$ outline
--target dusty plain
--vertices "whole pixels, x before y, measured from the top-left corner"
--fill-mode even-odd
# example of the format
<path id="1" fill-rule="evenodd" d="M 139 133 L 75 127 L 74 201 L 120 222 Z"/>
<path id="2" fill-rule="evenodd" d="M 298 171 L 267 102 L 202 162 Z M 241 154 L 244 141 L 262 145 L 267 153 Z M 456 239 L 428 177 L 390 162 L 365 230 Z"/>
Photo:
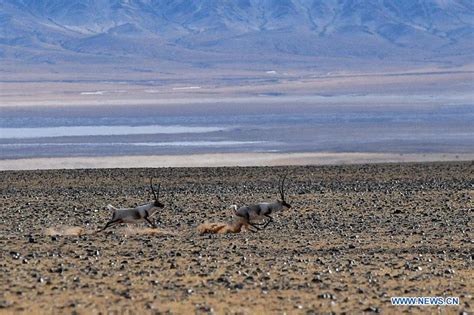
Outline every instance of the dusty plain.
<path id="1" fill-rule="evenodd" d="M 436 313 L 447 314 L 472 313 L 474 304 L 473 231 L 474 165 L 472 161 L 459 162 L 416 163 L 331 166 L 97 169 L 0 172 L 1 209 L 0 226 L 0 313 L 62 313 L 96 314 L 101 313 L 154 313 L 309 314 L 337 312 L 356 313 Z M 224 222 L 232 220 L 228 205 L 276 199 L 278 177 L 285 172 L 289 173 L 287 193 L 292 209 L 275 215 L 275 223 L 257 233 L 246 231 L 234 234 L 200 235 L 196 228 L 203 222 Z M 107 222 L 111 214 L 104 207 L 109 203 L 118 206 L 132 206 L 149 200 L 148 181 L 151 176 L 162 183 L 162 201 L 167 205 L 154 219 L 159 219 L 159 229 L 151 229 L 144 225 L 112 228 L 100 234 L 92 233 Z M 395 307 L 390 305 L 391 296 L 455 296 L 460 298 L 460 306 Z"/>
<path id="2" fill-rule="evenodd" d="M 186 109 L 201 112 L 224 110 L 228 111 L 238 104 L 240 112 L 243 108 L 248 111 L 268 110 L 272 105 L 281 103 L 294 106 L 341 105 L 360 104 L 374 106 L 404 105 L 408 106 L 433 105 L 469 104 L 473 101 L 474 75 L 474 65 L 468 64 L 463 66 L 441 67 L 430 66 L 413 68 L 401 67 L 373 70 L 348 70 L 328 71 L 322 68 L 314 68 L 305 66 L 305 70 L 289 68 L 259 68 L 250 70 L 174 69 L 166 72 L 150 66 L 142 71 L 126 68 L 120 69 L 94 65 L 85 66 L 78 69 L 55 68 L 19 70 L 17 65 L 11 68 L 5 65 L 0 65 L 0 112 L 5 108 L 19 106 L 27 107 L 48 106 L 96 106 L 151 105 L 169 108 L 170 111 Z"/>

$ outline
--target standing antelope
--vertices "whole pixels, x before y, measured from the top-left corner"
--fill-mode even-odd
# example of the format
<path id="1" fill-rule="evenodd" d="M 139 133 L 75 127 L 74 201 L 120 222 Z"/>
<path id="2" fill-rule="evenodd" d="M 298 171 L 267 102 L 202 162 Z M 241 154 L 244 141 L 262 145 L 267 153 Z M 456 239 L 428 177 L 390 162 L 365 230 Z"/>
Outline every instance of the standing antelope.
<path id="1" fill-rule="evenodd" d="M 287 174 L 285 174 L 279 181 L 279 191 L 281 199 L 271 203 L 265 202 L 249 205 L 243 206 L 239 208 L 235 205 L 231 205 L 230 207 L 234 212 L 235 215 L 240 218 L 245 225 L 249 225 L 253 227 L 258 230 L 262 229 L 258 227 L 262 225 L 265 229 L 274 219 L 269 215 L 275 212 L 291 208 L 291 205 L 285 201 L 284 188 L 284 184 Z M 265 223 L 257 223 L 251 221 L 256 220 L 264 219 L 268 217 L 268 221 Z M 250 230 L 254 232 L 256 231 Z"/>
<path id="2" fill-rule="evenodd" d="M 157 208 L 163 208 L 164 204 L 159 201 L 160 185 L 159 183 L 157 191 L 156 193 L 153 187 L 152 177 L 150 178 L 150 187 L 152 192 L 154 196 L 154 201 L 134 208 L 123 208 L 119 209 L 109 204 L 107 208 L 112 211 L 112 217 L 110 221 L 105 225 L 106 226 L 97 232 L 101 232 L 111 226 L 122 223 L 138 223 L 144 221 L 148 222 L 153 228 L 158 228 L 154 223 L 150 221 L 150 217 L 159 209 Z"/>

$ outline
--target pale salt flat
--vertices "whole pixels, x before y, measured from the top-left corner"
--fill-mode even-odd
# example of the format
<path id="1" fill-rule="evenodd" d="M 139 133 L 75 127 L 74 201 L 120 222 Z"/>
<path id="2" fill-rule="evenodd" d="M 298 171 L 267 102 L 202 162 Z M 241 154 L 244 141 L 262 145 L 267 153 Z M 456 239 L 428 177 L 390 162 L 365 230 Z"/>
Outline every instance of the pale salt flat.
<path id="1" fill-rule="evenodd" d="M 173 134 L 196 133 L 206 133 L 226 130 L 226 128 L 218 127 L 204 127 L 184 126 L 176 125 L 172 126 L 151 125 L 147 126 L 69 126 L 38 128 L 0 128 L 0 139 L 38 138 L 58 137 L 69 136 L 95 136 L 99 135 L 103 136 L 118 135 L 158 134 Z"/>
<path id="2" fill-rule="evenodd" d="M 104 91 L 84 91 L 86 92 L 82 92 L 79 94 L 84 95 L 102 95 L 106 92 Z"/>
<path id="3" fill-rule="evenodd" d="M 201 89 L 201 87 L 199 86 L 191 86 L 187 87 L 177 87 L 171 88 L 174 90 L 186 90 Z"/>
<path id="4" fill-rule="evenodd" d="M 93 143 L 87 143 L 82 142 L 68 143 L 59 142 L 55 143 L 16 143 L 0 144 L 0 148 L 15 147 L 28 147 L 63 146 L 95 147 L 110 146 L 136 146 L 165 147 L 167 146 L 178 147 L 182 146 L 187 147 L 205 147 L 237 146 L 244 145 L 261 144 L 268 143 L 265 141 L 172 141 L 168 142 L 107 142 L 103 143 L 99 142 Z"/>
<path id="5" fill-rule="evenodd" d="M 270 103 L 276 105 L 286 105 L 292 103 L 319 105 L 342 104 L 353 106 L 367 105 L 387 108 L 406 105 L 411 106 L 415 104 L 418 106 L 425 105 L 457 105 L 470 104 L 474 96 L 473 92 L 466 92 L 447 94 L 442 97 L 426 94 L 414 94 L 409 97 L 402 95 L 381 94 L 361 95 L 357 94 L 332 96 L 314 95 L 309 95 L 251 96 L 245 96 L 229 97 L 223 96 L 201 97 L 184 97 L 148 98 L 144 96 L 150 94 L 159 93 L 159 90 L 148 89 L 142 96 L 133 95 L 128 98 L 118 99 L 89 99 L 65 100 L 58 96 L 54 99 L 10 100 L 6 100 L 0 103 L 0 107 L 23 106 L 87 106 L 108 105 L 112 106 L 135 105 L 178 105 L 201 104 L 251 104 L 257 105 L 263 103 Z"/>
<path id="6" fill-rule="evenodd" d="M 211 167 L 234 166 L 272 166 L 295 165 L 330 165 L 353 164 L 380 163 L 421 162 L 454 161 L 474 161 L 474 153 L 456 154 L 445 153 L 413 154 L 373 153 L 343 153 L 323 152 L 321 153 L 239 153 L 175 155 L 140 156 L 125 156 L 115 157 L 111 156 L 97 157 L 40 158 L 0 160 L 0 171 L 5 170 L 65 169 L 110 168 L 171 167 Z"/>

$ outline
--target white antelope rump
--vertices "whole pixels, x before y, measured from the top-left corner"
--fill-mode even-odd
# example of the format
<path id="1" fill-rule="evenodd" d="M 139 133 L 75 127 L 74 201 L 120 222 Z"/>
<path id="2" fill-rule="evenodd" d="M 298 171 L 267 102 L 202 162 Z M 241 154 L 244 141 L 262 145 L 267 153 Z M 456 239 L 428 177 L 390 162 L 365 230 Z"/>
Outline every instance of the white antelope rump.
<path id="1" fill-rule="evenodd" d="M 158 228 L 149 218 L 159 209 L 163 208 L 164 204 L 159 201 L 160 188 L 160 184 L 158 184 L 157 192 L 154 191 L 153 185 L 152 178 L 150 178 L 150 187 L 154 197 L 154 201 L 143 205 L 138 206 L 134 208 L 122 208 L 118 209 L 111 205 L 107 205 L 107 208 L 112 211 L 112 217 L 103 228 L 98 231 L 99 232 L 103 231 L 109 227 L 117 224 L 124 223 L 139 223 L 145 221 L 150 224 L 154 228 Z"/>
<path id="2" fill-rule="evenodd" d="M 287 175 L 286 173 L 279 181 L 279 192 L 281 200 L 277 200 L 271 203 L 265 202 L 260 203 L 256 204 L 246 205 L 239 208 L 235 205 L 231 205 L 230 208 L 234 211 L 234 215 L 238 217 L 245 225 L 251 226 L 257 230 L 260 230 L 267 227 L 270 223 L 274 221 L 272 216 L 270 214 L 286 209 L 290 209 L 291 205 L 285 201 L 284 187 L 284 183 Z M 268 219 L 267 222 L 261 223 L 256 223 L 253 221 L 258 221 L 264 219 Z M 253 230 L 249 229 L 251 232 L 257 232 Z M 263 226 L 262 228 L 258 226 Z"/>

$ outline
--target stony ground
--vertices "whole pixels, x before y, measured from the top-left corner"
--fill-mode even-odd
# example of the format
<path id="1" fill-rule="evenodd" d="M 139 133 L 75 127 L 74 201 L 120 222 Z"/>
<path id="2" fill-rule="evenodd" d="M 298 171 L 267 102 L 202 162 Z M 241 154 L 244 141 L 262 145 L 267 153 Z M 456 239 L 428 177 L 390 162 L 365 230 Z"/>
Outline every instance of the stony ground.
<path id="1" fill-rule="evenodd" d="M 474 162 L 337 166 L 327 167 L 132 169 L 0 172 L 0 313 L 158 313 L 236 313 L 240 314 L 281 313 L 377 312 L 390 313 L 413 312 L 458 313 L 474 311 L 473 227 Z M 275 215 L 276 222 L 257 234 L 246 231 L 236 234 L 199 235 L 196 227 L 203 222 L 219 222 L 232 220 L 228 205 L 276 199 L 278 177 L 288 170 L 288 199 L 293 206 L 291 210 Z M 167 205 L 154 219 L 160 219 L 159 229 L 152 230 L 145 226 L 112 228 L 101 234 L 89 234 L 106 223 L 111 214 L 104 207 L 109 203 L 118 206 L 132 206 L 150 200 L 148 185 L 149 176 L 162 183 L 162 201 Z M 390 305 L 390 296 L 458 296 L 462 302 L 459 306 L 397 307 Z"/>

